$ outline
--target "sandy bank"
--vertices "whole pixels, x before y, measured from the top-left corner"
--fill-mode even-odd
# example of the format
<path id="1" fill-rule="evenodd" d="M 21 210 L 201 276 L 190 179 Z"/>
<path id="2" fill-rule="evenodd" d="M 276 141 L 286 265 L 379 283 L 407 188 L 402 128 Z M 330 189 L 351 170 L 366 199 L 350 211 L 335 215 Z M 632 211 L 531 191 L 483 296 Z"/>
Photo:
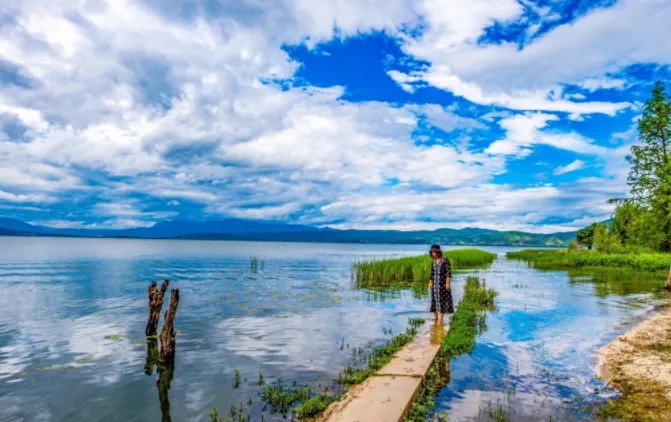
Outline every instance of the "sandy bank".
<path id="1" fill-rule="evenodd" d="M 652 317 L 636 326 L 600 350 L 596 374 L 621 393 L 621 397 L 607 404 L 603 411 L 604 415 L 628 421 L 671 421 L 671 308 L 667 307 L 664 311 L 653 315 Z"/>

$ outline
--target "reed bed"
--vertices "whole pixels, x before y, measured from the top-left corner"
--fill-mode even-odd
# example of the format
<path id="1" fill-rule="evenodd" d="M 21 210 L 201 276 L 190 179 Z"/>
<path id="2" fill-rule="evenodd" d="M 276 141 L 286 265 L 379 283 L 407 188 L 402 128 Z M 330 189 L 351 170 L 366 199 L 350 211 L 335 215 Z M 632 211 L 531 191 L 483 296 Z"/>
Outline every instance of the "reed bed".
<path id="1" fill-rule="evenodd" d="M 525 261 L 534 268 L 543 269 L 597 268 L 611 268 L 649 272 L 657 272 L 668 271 L 671 260 L 671 255 L 664 253 L 638 253 L 608 254 L 596 251 L 541 250 L 528 249 L 516 252 L 507 252 L 507 258 Z"/>
<path id="2" fill-rule="evenodd" d="M 423 255 L 389 259 L 358 262 L 352 265 L 352 275 L 355 287 L 363 288 L 386 287 L 401 284 L 424 282 L 428 282 L 431 270 L 431 262 L 428 255 Z M 445 251 L 444 255 L 449 259 L 453 270 L 470 268 L 489 265 L 496 259 L 496 255 L 479 249 L 457 249 Z"/>

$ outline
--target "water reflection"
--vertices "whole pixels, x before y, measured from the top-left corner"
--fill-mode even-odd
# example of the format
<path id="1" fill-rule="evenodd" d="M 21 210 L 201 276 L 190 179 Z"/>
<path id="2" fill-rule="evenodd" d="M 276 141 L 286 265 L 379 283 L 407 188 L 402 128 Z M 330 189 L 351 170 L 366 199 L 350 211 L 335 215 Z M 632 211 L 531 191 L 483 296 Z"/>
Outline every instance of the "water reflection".
<path id="1" fill-rule="evenodd" d="M 155 366 L 158 374 L 158 378 L 156 384 L 160 406 L 162 422 L 171 422 L 170 411 L 170 404 L 168 392 L 169 392 L 171 383 L 174 377 L 174 360 L 164 363 L 160 358 L 158 343 L 157 339 L 151 338 L 146 340 L 146 359 L 144 369 L 144 373 L 152 377 Z"/>
<path id="2" fill-rule="evenodd" d="M 425 253 L 425 245 L 348 245 L 100 239 L 0 238 L 0 379 L 0 420 L 98 421 L 205 420 L 213 406 L 224 410 L 258 396 L 260 372 L 269 383 L 281 378 L 309 385 L 316 392 L 332 384 L 339 371 L 351 362 L 351 352 L 339 349 L 342 339 L 352 347 L 362 347 L 384 338 L 383 327 L 397 333 L 406 330 L 408 317 L 429 316 L 426 286 L 377 291 L 351 289 L 351 264 L 359 259 Z M 477 270 L 498 293 L 498 311 L 489 315 L 477 349 L 442 368 L 451 380 L 438 399 L 438 408 L 450 411 L 450 420 L 488 418 L 484 409 L 506 403 L 506 389 L 516 389 L 510 400 L 516 420 L 533 419 L 546 414 L 573 416 L 573 400 L 597 401 L 590 394 L 603 385 L 593 379 L 593 352 L 648 312 L 657 300 L 668 300 L 657 282 L 619 281 L 608 276 L 561 271 L 541 272 L 504 259 L 505 249 L 494 249 L 500 256 L 491 268 Z M 183 297 L 176 323 L 179 330 L 178 370 L 157 366 L 157 343 L 137 341 L 145 338 L 147 281 L 170 278 Z M 455 302 L 459 300 L 467 273 L 455 273 L 453 292 Z M 239 370 L 242 380 L 237 389 L 233 387 L 234 371 Z M 253 266 L 250 256 L 264 260 Z"/>
<path id="3" fill-rule="evenodd" d="M 478 338 L 478 344 L 471 355 L 459 357 L 452 362 L 450 383 L 441 392 L 437 400 L 437 409 L 447 411 L 451 421 L 470 420 L 513 420 L 517 421 L 554 420 L 593 420 L 593 410 L 614 394 L 604 388 L 604 383 L 594 378 L 595 352 L 624 330 L 644 317 L 660 301 L 668 301 L 668 296 L 662 289 L 664 278 L 616 271 L 540 271 L 500 257 L 485 275 L 491 287 L 499 291 L 497 311 L 488 315 L 486 322 L 489 329 Z"/>

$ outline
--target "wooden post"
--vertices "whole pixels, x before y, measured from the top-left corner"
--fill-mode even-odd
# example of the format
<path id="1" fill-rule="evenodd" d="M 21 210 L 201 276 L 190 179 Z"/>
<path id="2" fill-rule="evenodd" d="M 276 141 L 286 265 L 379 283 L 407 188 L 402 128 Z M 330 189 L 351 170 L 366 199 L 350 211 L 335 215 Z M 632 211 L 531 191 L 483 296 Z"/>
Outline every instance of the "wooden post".
<path id="1" fill-rule="evenodd" d="M 178 306 L 179 300 L 179 289 L 171 289 L 171 298 L 169 307 L 164 316 L 164 322 L 160 338 L 161 347 L 160 354 L 164 364 L 168 364 L 174 360 L 176 340 L 175 338 L 174 321 Z"/>
<path id="2" fill-rule="evenodd" d="M 160 290 L 158 290 L 156 281 L 152 281 L 152 282 L 148 289 L 149 303 L 149 314 L 145 331 L 146 336 L 156 336 L 161 311 L 164 299 L 164 295 L 169 285 L 169 280 L 164 280 Z"/>

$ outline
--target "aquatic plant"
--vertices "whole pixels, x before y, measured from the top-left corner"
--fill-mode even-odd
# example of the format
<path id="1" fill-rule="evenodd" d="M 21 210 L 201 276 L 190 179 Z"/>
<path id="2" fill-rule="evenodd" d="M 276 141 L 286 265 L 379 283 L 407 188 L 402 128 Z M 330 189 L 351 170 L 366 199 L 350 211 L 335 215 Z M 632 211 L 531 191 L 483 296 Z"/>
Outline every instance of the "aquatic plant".
<path id="1" fill-rule="evenodd" d="M 311 398 L 312 394 L 311 389 L 307 387 L 291 388 L 285 388 L 280 377 L 275 384 L 268 385 L 261 391 L 261 397 L 265 404 L 270 407 L 271 413 L 280 413 L 285 416 L 292 408 L 295 404 L 305 402 Z"/>
<path id="2" fill-rule="evenodd" d="M 250 260 L 250 272 L 255 273 L 259 271 L 263 271 L 264 267 L 264 261 L 261 259 L 257 257 L 251 257 Z"/>
<path id="3" fill-rule="evenodd" d="M 90 361 L 94 359 L 94 356 L 89 354 L 77 359 L 75 362 L 79 364 L 82 364 Z"/>
<path id="4" fill-rule="evenodd" d="M 241 381 L 240 373 L 238 369 L 234 370 L 234 377 L 233 388 L 235 389 L 239 388 Z"/>
<path id="5" fill-rule="evenodd" d="M 338 383 L 347 385 L 358 384 L 362 382 L 385 365 L 390 362 L 396 352 L 397 352 L 412 340 L 417 333 L 417 327 L 426 321 L 419 318 L 413 320 L 412 324 L 406 331 L 391 338 L 382 346 L 375 348 L 361 359 L 362 362 L 367 362 L 367 366 L 363 367 L 357 367 L 353 365 L 348 365 L 338 377 Z"/>
<path id="6" fill-rule="evenodd" d="M 300 419 L 314 417 L 320 414 L 332 403 L 338 400 L 340 398 L 337 396 L 330 397 L 325 394 L 315 396 L 307 400 L 300 404 L 297 409 L 297 414 Z"/>
<path id="7" fill-rule="evenodd" d="M 106 335 L 105 334 L 104 339 L 107 340 L 119 341 L 125 338 L 125 336 L 121 335 L 113 334 L 115 335 Z"/>
<path id="8" fill-rule="evenodd" d="M 491 289 L 487 289 L 478 277 L 468 277 L 465 286 L 465 292 L 450 322 L 450 327 L 441 347 L 441 353 L 451 358 L 459 355 L 463 353 L 471 353 L 475 343 L 475 336 L 485 328 L 484 321 L 486 316 L 485 311 L 494 309 L 494 299 L 497 292 Z"/>
<path id="9" fill-rule="evenodd" d="M 667 253 L 633 253 L 609 254 L 596 251 L 542 250 L 529 249 L 515 252 L 509 252 L 505 255 L 510 259 L 515 259 L 524 261 L 533 268 L 544 269 L 599 268 L 599 267 L 625 269 L 648 272 L 655 272 L 668 271 L 671 257 Z"/>
<path id="10" fill-rule="evenodd" d="M 431 271 L 430 258 L 426 255 L 415 256 L 391 259 L 358 262 L 352 265 L 352 277 L 355 288 L 368 288 L 384 286 L 393 286 L 398 284 L 419 283 L 428 283 Z M 453 270 L 489 265 L 496 259 L 496 255 L 479 249 L 458 249 L 443 252 L 449 259 Z"/>

